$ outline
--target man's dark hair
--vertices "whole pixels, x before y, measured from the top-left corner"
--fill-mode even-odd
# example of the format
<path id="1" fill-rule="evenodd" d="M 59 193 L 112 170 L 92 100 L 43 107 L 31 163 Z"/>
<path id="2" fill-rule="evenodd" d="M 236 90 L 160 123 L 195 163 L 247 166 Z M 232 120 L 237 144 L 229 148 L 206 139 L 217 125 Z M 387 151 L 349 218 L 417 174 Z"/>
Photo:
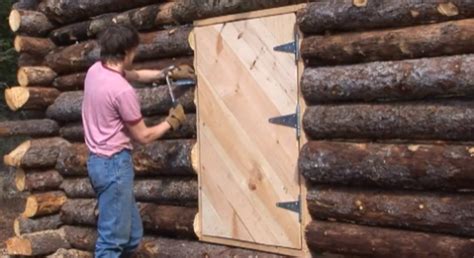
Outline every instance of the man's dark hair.
<path id="1" fill-rule="evenodd" d="M 138 32 L 132 27 L 121 25 L 112 25 L 100 34 L 98 40 L 99 44 L 101 48 L 101 60 L 105 62 L 119 62 L 124 60 L 128 50 L 130 51 L 137 47 L 139 43 L 139 39 Z"/>

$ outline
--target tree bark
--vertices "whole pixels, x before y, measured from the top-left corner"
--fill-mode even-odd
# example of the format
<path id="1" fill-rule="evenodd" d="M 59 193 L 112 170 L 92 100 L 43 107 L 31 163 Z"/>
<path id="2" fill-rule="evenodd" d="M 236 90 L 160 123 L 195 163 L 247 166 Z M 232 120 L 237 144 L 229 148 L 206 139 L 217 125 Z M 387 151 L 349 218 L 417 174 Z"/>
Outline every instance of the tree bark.
<path id="1" fill-rule="evenodd" d="M 57 45 L 61 46 L 65 46 L 77 43 L 78 42 L 84 41 L 95 36 L 102 30 L 114 24 L 113 19 L 116 15 L 115 13 L 99 15 L 98 17 L 94 17 L 90 20 L 83 21 L 76 23 L 71 24 L 58 28 L 50 32 L 50 37 Z"/>
<path id="2" fill-rule="evenodd" d="M 59 147 L 70 145 L 67 141 L 61 138 L 46 138 L 44 139 L 29 140 L 24 142 L 11 152 L 4 157 L 4 161 L 5 165 L 17 167 L 21 167 L 26 169 L 31 168 L 33 169 L 54 167 L 58 158 L 59 152 Z"/>
<path id="3" fill-rule="evenodd" d="M 416 2 L 410 1 L 368 1 L 367 7 L 359 8 L 353 5 L 352 1 L 327 2 L 329 1 L 311 3 L 305 8 L 298 12 L 297 21 L 302 31 L 309 34 L 320 34 L 326 31 L 349 31 L 408 26 L 453 20 L 470 18 L 474 17 L 474 3 L 469 0 L 453 0 L 448 2 L 439 0 L 437 1 L 420 1 Z"/>
<path id="4" fill-rule="evenodd" d="M 188 38 L 192 28 L 188 26 L 181 26 L 174 29 L 162 31 L 146 33 L 140 34 L 140 44 L 137 50 L 136 59 L 141 61 L 146 60 L 152 60 L 160 58 L 168 57 L 185 56 L 189 56 L 193 54 L 193 51 L 189 45 Z"/>
<path id="5" fill-rule="evenodd" d="M 17 10 L 35 10 L 37 7 L 40 0 L 21 0 L 12 5 L 12 9 Z"/>
<path id="6" fill-rule="evenodd" d="M 255 257 L 278 258 L 285 257 L 283 256 L 268 253 L 237 248 L 213 244 L 208 244 L 203 242 L 195 241 L 173 239 L 162 237 L 146 237 L 142 242 L 137 252 L 137 257 L 187 257 L 191 258 L 206 257 Z"/>
<path id="7" fill-rule="evenodd" d="M 62 224 L 59 214 L 55 214 L 57 215 L 46 216 L 35 219 L 26 218 L 21 216 L 17 218 L 14 222 L 14 231 L 16 236 L 20 237 L 25 234 L 33 233 L 43 231 L 49 230 L 53 230 L 59 228 Z"/>
<path id="8" fill-rule="evenodd" d="M 54 214 L 60 211 L 62 205 L 66 202 L 67 198 L 63 192 L 58 191 L 54 192 L 49 192 L 31 195 L 27 199 L 25 210 L 23 213 L 23 216 L 29 218 L 41 216 L 46 215 Z"/>
<path id="9" fill-rule="evenodd" d="M 58 172 L 54 170 L 40 171 L 28 171 L 26 172 L 22 169 L 17 169 L 15 181 L 16 185 L 18 191 L 36 191 L 57 190 L 61 184 L 63 180 L 62 176 Z"/>
<path id="10" fill-rule="evenodd" d="M 57 123 L 53 120 L 45 119 L 37 119 L 35 120 L 24 120 L 10 121 L 0 122 L 0 137 L 26 136 L 35 137 L 40 137 L 53 136 L 58 135 L 59 131 L 59 127 Z"/>
<path id="11" fill-rule="evenodd" d="M 474 196 L 467 194 L 446 194 L 413 192 L 369 190 L 361 189 L 322 187 L 318 186 L 310 190 L 307 197 L 309 210 L 313 218 L 324 220 L 332 219 L 342 222 L 348 222 L 371 226 L 392 227 L 411 230 L 441 233 L 469 237 L 474 237 L 474 208 Z"/>
<path id="12" fill-rule="evenodd" d="M 186 56 L 182 57 L 178 57 L 166 58 L 141 62 L 135 63 L 133 65 L 133 69 L 139 70 L 142 69 L 154 69 L 161 70 L 170 66 L 173 65 L 177 66 L 182 65 L 186 65 L 193 66 L 194 64 L 194 57 L 192 56 Z"/>
<path id="13" fill-rule="evenodd" d="M 195 140 L 167 140 L 165 141 L 158 141 L 145 145 L 135 146 L 133 153 L 133 158 L 135 173 L 139 176 L 157 175 L 176 176 L 196 176 L 192 167 L 191 154 L 191 150 L 195 143 Z M 56 169 L 64 176 L 82 176 L 87 175 L 87 169 L 86 165 L 87 157 L 87 149 L 85 145 L 77 144 L 62 148 L 59 156 L 57 160 L 57 164 Z"/>
<path id="14" fill-rule="evenodd" d="M 237 0 L 178 0 L 172 10 L 173 18 L 176 22 L 190 22 L 196 20 L 226 15 L 259 10 L 301 3 L 306 3 L 308 0 L 261 0 L 257 1 Z"/>
<path id="15" fill-rule="evenodd" d="M 449 257 L 467 258 L 474 256 L 474 241 L 468 239 L 436 234 L 431 234 L 401 230 L 379 228 L 339 223 L 334 223 L 318 221 L 314 221 L 306 228 L 306 237 L 309 247 L 312 251 L 327 252 L 374 257 Z"/>
<path id="16" fill-rule="evenodd" d="M 312 139 L 395 139 L 428 140 L 449 140 L 466 141 L 473 140 L 474 122 L 474 103 L 470 101 L 441 101 L 437 102 L 420 102 L 385 104 L 355 104 L 314 106 L 307 108 L 303 120 L 303 126 L 306 133 Z"/>
<path id="17" fill-rule="evenodd" d="M 99 1 L 77 0 L 46 0 L 42 2 L 41 9 L 49 18 L 61 24 L 71 23 L 76 21 L 85 20 L 90 17 L 93 17 L 105 13 L 111 13 L 148 5 L 156 3 L 156 0 L 139 0 L 135 1 L 121 0 L 105 0 Z"/>
<path id="18" fill-rule="evenodd" d="M 73 73 L 75 74 L 71 74 L 57 77 L 53 82 L 53 86 L 57 89 L 61 91 L 74 91 L 83 90 L 86 73 Z"/>
<path id="19" fill-rule="evenodd" d="M 182 126 L 177 130 L 173 130 L 169 131 L 159 139 L 191 139 L 196 138 L 196 114 L 187 114 L 186 120 Z M 74 123 L 63 126 L 60 130 L 60 136 L 70 141 L 77 142 L 84 142 L 84 132 L 83 128 L 82 123 Z M 145 118 L 145 123 L 149 126 L 157 125 L 162 122 L 165 121 L 166 117 L 154 117 L 150 118 Z M 1 122 L 0 127 L 1 129 Z"/>
<path id="20" fill-rule="evenodd" d="M 94 254 L 90 252 L 83 251 L 75 249 L 66 249 L 63 248 L 59 249 L 53 254 L 46 257 L 47 258 L 93 258 L 94 256 Z"/>
<path id="21" fill-rule="evenodd" d="M 47 116 L 55 120 L 67 122 L 81 121 L 81 111 L 83 96 L 83 91 L 77 91 L 75 92 L 63 92 L 47 110 Z M 136 89 L 137 94 L 141 105 L 141 110 L 144 116 L 163 115 L 168 113 L 169 109 L 173 106 L 167 86 L 159 86 L 152 88 Z M 174 87 L 174 91 L 177 102 L 183 105 L 187 113 L 195 112 L 194 95 L 194 87 L 190 87 L 182 88 Z"/>
<path id="22" fill-rule="evenodd" d="M 96 41 L 87 41 L 65 47 L 59 47 L 50 52 L 45 58 L 45 63 L 55 71 L 59 74 L 69 74 L 79 72 L 84 72 L 92 65 L 96 62 L 100 60 L 100 49 Z"/>
<path id="23" fill-rule="evenodd" d="M 365 62 L 408 59 L 427 57 L 433 57 L 447 55 L 453 55 L 474 53 L 474 19 L 468 19 L 464 20 L 456 21 L 398 29 L 393 29 L 376 31 L 347 33 L 331 36 L 316 36 L 306 37 L 302 43 L 301 52 L 308 65 L 328 65 L 349 64 Z"/>
<path id="24" fill-rule="evenodd" d="M 26 234 L 20 237 L 15 237 L 8 239 L 6 243 L 7 247 L 7 253 L 10 255 L 38 256 L 42 256 L 50 254 L 61 248 L 69 248 L 70 246 L 65 239 L 62 232 L 59 230 L 49 230 L 51 231 L 46 231 L 29 234 Z"/>
<path id="25" fill-rule="evenodd" d="M 307 103 L 312 104 L 345 101 L 370 101 L 379 100 L 383 101 L 420 99 L 431 97 L 474 96 L 472 85 L 474 78 L 474 54 L 457 56 L 386 62 L 377 62 L 359 65 L 312 68 L 307 68 L 303 74 L 301 86 L 304 97 Z"/>
<path id="26" fill-rule="evenodd" d="M 154 175 L 181 176 L 195 176 L 196 174 L 192 167 L 191 154 L 191 150 L 195 144 L 195 140 L 168 140 L 166 141 L 159 141 L 144 145 L 135 146 L 133 153 L 133 160 L 135 172 L 139 176 Z"/>
<path id="27" fill-rule="evenodd" d="M 87 169 L 88 149 L 85 144 L 70 144 L 72 145 L 62 147 L 58 156 L 57 161 L 56 168 L 61 175 L 65 177 L 76 176 L 88 176 Z"/>
<path id="28" fill-rule="evenodd" d="M 45 110 L 49 106 L 54 103 L 55 99 L 61 94 L 58 90 L 52 88 L 42 87 L 12 87 L 14 88 L 5 89 L 5 100 L 8 106 L 12 111 L 16 111 L 20 109 L 25 110 Z"/>
<path id="29" fill-rule="evenodd" d="M 197 206 L 198 192 L 197 180 L 194 178 L 180 178 L 178 179 L 164 178 L 162 179 L 140 179 L 135 181 L 134 186 L 134 194 L 137 201 L 146 202 L 153 202 L 158 204 L 162 204 L 184 206 Z M 96 195 L 91 185 L 89 178 L 80 178 L 78 179 L 68 179 L 64 180 L 60 187 L 69 198 L 95 198 Z"/>
<path id="30" fill-rule="evenodd" d="M 341 185 L 398 189 L 456 190 L 469 189 L 474 189 L 474 180 L 472 156 L 472 148 L 468 146 L 457 145 L 381 144 L 372 143 L 366 144 L 331 142 L 310 142 L 305 145 L 300 153 L 299 162 L 299 170 L 308 181 L 318 184 Z"/>
<path id="31" fill-rule="evenodd" d="M 23 36 L 16 36 L 14 42 L 14 46 L 15 50 L 19 53 L 28 53 L 32 55 L 40 56 L 44 56 L 50 52 L 48 51 L 50 51 L 56 47 L 54 43 L 48 38 L 43 38 Z"/>
<path id="32" fill-rule="evenodd" d="M 17 77 L 18 81 L 21 86 L 50 86 L 56 77 L 57 75 L 52 69 L 46 66 L 40 67 L 21 67 L 18 71 Z"/>
<path id="33" fill-rule="evenodd" d="M 35 11 L 23 10 L 17 10 L 15 9 L 11 11 L 9 18 L 9 22 L 10 28 L 14 33 L 19 34 L 31 36 L 42 37 L 46 36 L 55 26 L 53 25 L 43 13 Z"/>
<path id="34" fill-rule="evenodd" d="M 193 227 L 194 218 L 197 212 L 197 208 L 192 208 L 173 206 L 167 206 L 142 203 L 138 204 L 145 231 L 149 233 L 157 233 L 155 234 L 177 237 L 195 238 Z M 61 219 L 65 224 L 72 225 L 96 226 L 98 217 L 97 202 L 95 199 L 70 199 L 62 206 L 61 213 Z"/>
<path id="35" fill-rule="evenodd" d="M 64 231 L 65 237 L 68 242 L 71 246 L 73 248 L 80 250 L 93 252 L 95 248 L 95 244 L 97 237 L 97 232 L 95 228 L 82 227 L 74 226 L 63 226 L 62 228 Z"/>
<path id="36" fill-rule="evenodd" d="M 44 58 L 43 56 L 39 56 L 33 55 L 26 53 L 20 53 L 18 57 L 17 67 L 34 66 L 43 66 L 44 64 Z"/>

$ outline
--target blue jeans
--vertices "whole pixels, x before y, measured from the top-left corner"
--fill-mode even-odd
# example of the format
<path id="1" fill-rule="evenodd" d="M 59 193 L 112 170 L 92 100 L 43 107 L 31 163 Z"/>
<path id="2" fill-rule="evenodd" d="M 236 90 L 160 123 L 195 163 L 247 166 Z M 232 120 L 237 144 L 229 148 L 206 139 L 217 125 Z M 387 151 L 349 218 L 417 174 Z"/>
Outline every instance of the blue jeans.
<path id="1" fill-rule="evenodd" d="M 108 258 L 129 257 L 138 246 L 143 235 L 143 226 L 133 192 L 133 185 L 134 175 L 131 154 L 129 150 L 124 150 L 109 158 L 96 155 L 91 153 L 87 163 L 89 176 L 93 187 L 98 197 L 99 216 L 98 221 L 98 238 L 96 244 L 95 257 Z"/>

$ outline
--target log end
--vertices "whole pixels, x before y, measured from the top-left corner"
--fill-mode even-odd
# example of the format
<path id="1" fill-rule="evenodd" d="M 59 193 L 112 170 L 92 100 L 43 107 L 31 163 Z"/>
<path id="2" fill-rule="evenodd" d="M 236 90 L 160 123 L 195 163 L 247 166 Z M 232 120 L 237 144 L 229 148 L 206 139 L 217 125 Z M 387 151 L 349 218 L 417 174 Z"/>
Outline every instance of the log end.
<path id="1" fill-rule="evenodd" d="M 24 170 L 20 168 L 19 167 L 16 171 L 15 179 L 15 183 L 17 190 L 21 192 L 25 191 L 25 189 L 26 175 Z"/>
<path id="2" fill-rule="evenodd" d="M 201 236 L 201 222 L 200 213 L 198 212 L 195 216 L 193 223 L 193 228 L 195 233 L 198 238 L 202 237 Z"/>
<path id="3" fill-rule="evenodd" d="M 15 235 L 19 237 L 20 235 L 21 237 L 20 222 L 19 217 L 18 219 L 17 217 L 14 221 L 13 227 Z"/>
<path id="4" fill-rule="evenodd" d="M 25 105 L 28 100 L 30 96 L 29 90 L 27 88 L 23 87 L 14 87 L 5 90 L 5 98 L 7 105 L 12 111 L 16 111 L 18 110 Z"/>
<path id="5" fill-rule="evenodd" d="M 17 10 L 13 10 L 10 12 L 9 19 L 9 24 L 10 28 L 13 32 L 17 32 L 19 30 L 21 23 L 21 15 L 19 11 Z"/>
<path id="6" fill-rule="evenodd" d="M 17 76 L 17 80 L 21 87 L 22 86 L 27 86 L 29 85 L 29 81 L 27 72 L 26 67 L 21 67 L 18 71 Z"/>
<path id="7" fill-rule="evenodd" d="M 32 246 L 30 241 L 26 239 L 24 239 L 20 237 L 14 237 L 12 238 L 11 238 L 6 241 L 7 251 L 8 255 L 20 255 L 31 256 L 32 254 Z"/>
<path id="8" fill-rule="evenodd" d="M 33 196 L 29 196 L 27 199 L 24 212 L 23 212 L 22 216 L 29 218 L 34 217 L 38 212 L 39 205 L 36 198 Z"/>
<path id="9" fill-rule="evenodd" d="M 16 36 L 14 40 L 14 48 L 16 51 L 16 52 L 20 53 L 22 50 L 22 43 L 21 36 Z"/>
<path id="10" fill-rule="evenodd" d="M 21 144 L 14 150 L 8 154 L 4 156 L 4 164 L 8 166 L 16 167 L 20 167 L 21 161 L 23 157 L 30 148 L 31 146 L 31 141 L 27 140 L 29 141 L 24 142 Z"/>
<path id="11" fill-rule="evenodd" d="M 192 167 L 195 173 L 197 174 L 199 170 L 199 147 L 197 143 L 192 147 L 191 154 L 191 161 Z"/>
<path id="12" fill-rule="evenodd" d="M 368 3 L 368 0 L 353 0 L 353 5 L 357 7 L 366 7 Z"/>

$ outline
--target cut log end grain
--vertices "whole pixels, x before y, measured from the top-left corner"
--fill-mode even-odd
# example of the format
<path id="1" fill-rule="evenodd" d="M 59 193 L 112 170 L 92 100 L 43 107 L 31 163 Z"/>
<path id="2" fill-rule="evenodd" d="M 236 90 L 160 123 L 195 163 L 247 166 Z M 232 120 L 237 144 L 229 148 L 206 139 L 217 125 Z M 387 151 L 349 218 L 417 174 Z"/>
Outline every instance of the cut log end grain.
<path id="1" fill-rule="evenodd" d="M 200 237 L 202 232 L 201 229 L 201 220 L 200 213 L 198 212 L 195 217 L 193 222 L 193 226 L 194 232 L 196 235 L 196 236 Z"/>
<path id="2" fill-rule="evenodd" d="M 21 161 L 23 157 L 30 148 L 31 146 L 31 141 L 28 140 L 19 145 L 18 147 L 8 154 L 4 156 L 4 164 L 8 166 L 17 167 L 21 166 Z"/>
<path id="3" fill-rule="evenodd" d="M 357 7 L 366 7 L 368 2 L 368 0 L 353 0 L 353 5 Z"/>
<path id="4" fill-rule="evenodd" d="M 52 69 L 46 66 L 41 67 L 22 67 L 18 70 L 17 77 L 18 82 L 22 86 L 29 86 L 33 85 L 40 86 L 48 86 L 52 84 L 57 75 Z"/>
<path id="5" fill-rule="evenodd" d="M 57 89 L 44 87 L 14 87 L 5 90 L 5 99 L 8 106 L 12 111 L 16 111 L 20 109 L 24 109 L 43 110 L 49 106 L 54 103 L 55 99 L 61 94 Z"/>
<path id="6" fill-rule="evenodd" d="M 17 10 L 13 10 L 10 12 L 9 19 L 9 24 L 10 28 L 13 32 L 17 32 L 19 30 L 21 23 L 21 15 L 19 11 Z"/>
<path id="7" fill-rule="evenodd" d="M 195 173 L 198 173 L 199 169 L 199 146 L 200 145 L 196 144 L 192 147 L 191 154 L 191 159 L 192 167 Z"/>
<path id="8" fill-rule="evenodd" d="M 21 192 L 25 190 L 25 187 L 26 175 L 24 170 L 20 168 L 19 167 L 16 171 L 15 179 L 15 183 L 17 190 Z"/>
<path id="9" fill-rule="evenodd" d="M 22 215 L 30 218 L 33 217 L 44 215 L 57 213 L 61 208 L 61 206 L 65 203 L 67 199 L 66 195 L 62 192 L 56 191 L 58 192 L 51 192 L 39 194 L 32 195 L 27 198 L 25 210 Z"/>
<path id="10" fill-rule="evenodd" d="M 15 237 L 11 238 L 6 241 L 7 251 L 8 255 L 38 256 L 43 256 L 54 252 L 58 249 L 63 248 L 69 248 L 70 246 L 68 242 L 65 239 L 64 235 L 61 230 L 47 230 L 49 231 L 44 231 L 30 234 L 26 234 L 20 237 Z"/>

